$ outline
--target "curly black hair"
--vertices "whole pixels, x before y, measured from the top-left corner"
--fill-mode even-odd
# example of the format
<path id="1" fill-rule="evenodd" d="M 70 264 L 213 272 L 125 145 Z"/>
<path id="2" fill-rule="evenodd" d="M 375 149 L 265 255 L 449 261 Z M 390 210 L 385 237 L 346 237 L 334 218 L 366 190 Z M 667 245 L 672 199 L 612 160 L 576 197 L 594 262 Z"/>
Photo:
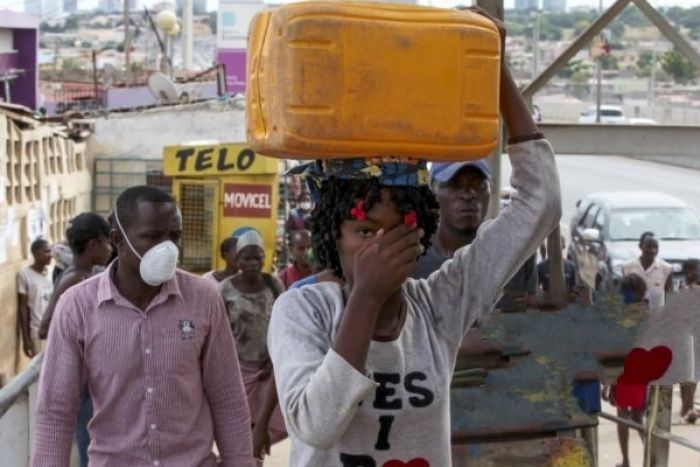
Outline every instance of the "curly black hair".
<path id="1" fill-rule="evenodd" d="M 341 236 L 341 226 L 343 221 L 351 219 L 351 210 L 358 200 L 364 200 L 366 209 L 370 210 L 374 204 L 380 201 L 380 192 L 382 188 L 389 188 L 392 198 L 402 215 L 414 210 L 418 217 L 418 226 L 425 234 L 421 241 L 426 252 L 431 244 L 430 239 L 437 229 L 438 217 L 437 211 L 438 205 L 434 195 L 427 186 L 417 187 L 382 186 L 377 179 L 348 180 L 332 177 L 323 181 L 320 188 L 319 197 L 312 214 L 312 234 L 314 251 L 323 267 L 332 270 L 338 278 L 344 277 L 335 243 Z"/>

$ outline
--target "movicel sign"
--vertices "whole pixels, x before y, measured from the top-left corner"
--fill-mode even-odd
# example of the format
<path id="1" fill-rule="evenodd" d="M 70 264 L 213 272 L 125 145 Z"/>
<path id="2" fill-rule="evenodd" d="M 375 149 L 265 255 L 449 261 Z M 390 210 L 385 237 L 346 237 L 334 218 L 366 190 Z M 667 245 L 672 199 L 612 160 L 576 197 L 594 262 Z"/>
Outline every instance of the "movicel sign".
<path id="1" fill-rule="evenodd" d="M 272 185 L 224 183 L 224 217 L 231 217 L 260 218 L 270 218 L 272 214 Z"/>

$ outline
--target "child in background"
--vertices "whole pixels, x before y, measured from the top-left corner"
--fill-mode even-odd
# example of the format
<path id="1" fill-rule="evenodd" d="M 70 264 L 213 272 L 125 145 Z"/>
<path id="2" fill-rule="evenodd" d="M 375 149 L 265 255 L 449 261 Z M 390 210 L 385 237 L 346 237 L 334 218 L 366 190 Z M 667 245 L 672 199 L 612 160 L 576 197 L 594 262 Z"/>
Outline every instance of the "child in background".
<path id="1" fill-rule="evenodd" d="M 692 381 L 681 384 L 681 416 L 686 423 L 693 424 L 696 422 L 700 414 L 694 407 L 697 383 Z M 696 259 L 689 259 L 683 263 L 682 269 L 684 276 L 684 282 L 683 289 L 690 289 L 700 286 L 700 262 Z"/>
<path id="2" fill-rule="evenodd" d="M 307 230 L 297 230 L 290 233 L 289 249 L 292 257 L 292 262 L 284 269 L 277 276 L 286 289 L 290 288 L 294 283 L 311 275 L 313 271 L 312 264 L 309 260 L 309 253 L 311 249 L 311 233 Z"/>
<path id="3" fill-rule="evenodd" d="M 393 465 L 451 466 L 449 387 L 462 336 L 481 315 L 491 310 L 501 295 L 501 289 L 559 222 L 561 211 L 558 176 L 551 146 L 542 138 L 506 66 L 502 66 L 501 111 L 508 131 L 515 193 L 511 204 L 494 220 L 483 224 L 471 246 L 461 249 L 437 271 L 423 281 L 410 279 L 437 226 L 435 198 L 429 190 L 426 163 L 355 160 L 328 160 L 308 166 L 308 176 L 316 179 L 318 194 L 312 230 L 315 250 L 322 264 L 346 283 L 324 282 L 292 290 L 282 295 L 274 306 L 267 343 L 274 366 L 280 403 L 292 444 L 290 467 L 359 467 Z"/>
<path id="4" fill-rule="evenodd" d="M 642 425 L 646 402 L 647 386 L 642 384 L 632 384 L 620 383 L 609 387 L 605 386 L 603 390 L 603 399 L 608 401 L 617 408 L 617 413 L 619 417 L 630 419 Z M 647 286 L 644 278 L 636 274 L 629 274 L 622 278 L 620 284 L 620 292 L 626 307 L 625 311 L 626 315 L 637 314 L 648 314 L 649 304 L 647 298 Z M 617 431 L 619 443 L 623 459 L 616 467 L 629 467 L 629 427 L 617 423 Z M 623 406 L 617 399 L 623 399 L 631 402 Z M 643 442 L 643 432 L 639 432 Z"/>
<path id="5" fill-rule="evenodd" d="M 224 239 L 220 245 L 220 256 L 225 262 L 225 268 L 222 270 L 213 270 L 206 273 L 201 277 L 208 279 L 216 283 L 219 283 L 237 273 L 239 269 L 236 260 L 237 253 L 236 248 L 237 241 L 236 237 L 231 236 Z"/>

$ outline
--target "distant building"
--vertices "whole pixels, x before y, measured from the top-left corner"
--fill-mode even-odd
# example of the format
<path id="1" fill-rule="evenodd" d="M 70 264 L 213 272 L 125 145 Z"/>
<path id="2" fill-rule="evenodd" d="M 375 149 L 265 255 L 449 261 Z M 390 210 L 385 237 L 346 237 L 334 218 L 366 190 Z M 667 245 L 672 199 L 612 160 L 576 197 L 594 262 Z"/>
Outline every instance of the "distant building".
<path id="1" fill-rule="evenodd" d="M 78 8 L 78 0 L 63 0 L 63 11 L 66 13 L 73 13 L 77 12 Z"/>
<path id="2" fill-rule="evenodd" d="M 207 9 L 207 0 L 193 0 L 193 8 L 194 14 L 205 14 Z M 177 0 L 176 7 L 177 11 L 182 11 L 184 7 L 184 0 Z"/>
<path id="3" fill-rule="evenodd" d="M 207 0 L 194 0 L 194 14 L 205 14 L 207 10 Z"/>
<path id="4" fill-rule="evenodd" d="M 539 0 L 515 0 L 515 9 L 518 10 L 535 10 L 539 9 Z"/>
<path id="5" fill-rule="evenodd" d="M 0 11 L 0 100 L 24 105 L 33 109 L 37 107 L 38 85 L 38 68 L 37 64 L 38 48 L 38 33 L 39 19 L 34 15 L 4 11 Z M 6 95 L 5 82 L 9 83 L 9 95 Z"/>
<path id="6" fill-rule="evenodd" d="M 100 0 L 98 4 L 98 9 L 106 13 L 112 13 L 120 10 L 121 3 L 116 0 Z"/>
<path id="7" fill-rule="evenodd" d="M 567 8 L 567 0 L 543 0 L 543 11 L 548 12 L 558 13 L 565 12 Z"/>
<path id="8" fill-rule="evenodd" d="M 42 16 L 43 5 L 42 4 L 42 0 L 25 0 L 24 7 L 24 12 L 28 14 L 40 17 Z"/>

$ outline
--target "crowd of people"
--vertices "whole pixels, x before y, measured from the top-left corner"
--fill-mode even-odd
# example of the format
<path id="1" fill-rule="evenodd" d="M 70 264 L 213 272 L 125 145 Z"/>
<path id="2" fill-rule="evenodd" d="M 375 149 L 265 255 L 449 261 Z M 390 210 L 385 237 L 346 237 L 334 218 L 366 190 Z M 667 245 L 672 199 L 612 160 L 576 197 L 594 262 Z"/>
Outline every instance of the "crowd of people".
<path id="1" fill-rule="evenodd" d="M 480 317 L 494 309 L 519 311 L 535 303 L 539 291 L 548 289 L 551 266 L 544 249 L 538 265 L 535 252 L 558 224 L 561 213 L 560 190 L 553 150 L 537 127 L 506 66 L 502 66 L 500 111 L 508 134 L 514 192 L 507 207 L 494 219 L 486 220 L 492 187 L 490 167 L 482 161 L 441 163 L 374 161 L 356 159 L 309 163 L 304 176 L 308 186 L 286 223 L 291 261 L 275 275 L 264 272 L 265 254 L 273 250 L 253 228 L 223 241 L 219 250 L 225 267 L 199 276 L 177 269 L 182 218 L 174 198 L 157 188 L 139 185 L 121 193 L 108 220 L 89 212 L 72 219 L 64 244 L 51 246 L 40 238 L 31 245 L 34 262 L 19 273 L 17 290 L 24 351 L 29 357 L 44 352 L 34 429 L 32 463 L 36 466 L 67 466 L 74 436 L 84 465 L 101 466 L 147 465 L 252 467 L 261 465 L 272 444 L 289 436 L 292 442 L 291 467 L 364 467 L 386 465 L 451 466 L 449 387 L 462 338 Z M 667 265 L 657 258 L 649 233 L 641 241 L 642 256 L 627 266 L 622 292 L 629 303 L 648 301 L 656 307 L 668 290 Z M 576 273 L 568 262 L 564 266 L 567 287 L 574 289 Z M 52 281 L 48 269 L 53 255 L 59 271 Z M 684 412 L 695 414 L 691 401 Z"/>

